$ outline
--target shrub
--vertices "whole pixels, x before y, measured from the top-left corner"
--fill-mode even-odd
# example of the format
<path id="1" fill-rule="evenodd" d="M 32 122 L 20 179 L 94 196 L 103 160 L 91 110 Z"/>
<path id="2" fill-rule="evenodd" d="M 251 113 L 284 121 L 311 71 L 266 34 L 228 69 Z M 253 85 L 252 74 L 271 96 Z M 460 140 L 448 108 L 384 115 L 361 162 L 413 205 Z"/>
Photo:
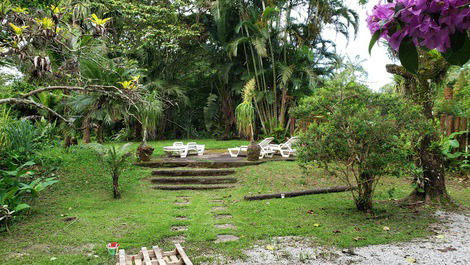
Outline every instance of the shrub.
<path id="1" fill-rule="evenodd" d="M 344 85 L 329 83 L 330 86 L 318 90 L 315 95 L 304 100 L 296 111 L 297 116 L 310 117 L 314 116 L 324 118 L 324 122 L 311 124 L 305 133 L 301 135 L 304 145 L 300 150 L 299 158 L 304 168 L 314 165 L 318 165 L 332 174 L 338 177 L 348 185 L 357 186 L 352 192 L 357 208 L 362 211 L 370 211 L 372 207 L 372 198 L 377 184 L 380 178 L 385 175 L 393 175 L 398 176 L 405 172 L 412 164 L 410 157 L 412 153 L 412 146 L 417 143 L 416 138 L 420 137 L 416 130 L 417 126 L 427 126 L 419 121 L 419 109 L 395 96 L 388 94 L 376 94 L 359 84 L 351 82 Z"/>
<path id="2" fill-rule="evenodd" d="M 16 214 L 30 208 L 30 206 L 27 201 L 38 197 L 39 193 L 47 187 L 56 183 L 58 181 L 54 178 L 48 178 L 44 179 L 40 177 L 35 177 L 35 171 L 29 169 L 36 164 L 31 161 L 20 166 L 7 171 L 3 170 L 0 170 L 0 221 L 3 221 L 6 229 L 8 230 L 8 221 Z"/>

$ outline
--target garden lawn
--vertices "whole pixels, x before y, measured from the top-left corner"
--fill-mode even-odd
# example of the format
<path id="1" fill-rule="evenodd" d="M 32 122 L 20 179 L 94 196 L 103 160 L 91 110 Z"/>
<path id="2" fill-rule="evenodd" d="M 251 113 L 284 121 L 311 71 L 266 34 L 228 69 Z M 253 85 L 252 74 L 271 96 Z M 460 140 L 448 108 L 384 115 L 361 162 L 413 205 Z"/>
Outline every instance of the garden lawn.
<path id="1" fill-rule="evenodd" d="M 60 182 L 43 193 L 42 197 L 34 203 L 32 211 L 18 219 L 11 229 L 11 234 L 6 233 L 0 234 L 0 264 L 115 264 L 115 260 L 109 257 L 105 247 L 108 242 L 118 241 L 129 253 L 136 253 L 140 247 L 157 245 L 168 250 L 173 247 L 168 237 L 186 235 L 185 246 L 189 255 L 197 264 L 203 261 L 210 261 L 218 254 L 234 257 L 243 257 L 242 250 L 251 246 L 258 241 L 280 236 L 303 236 L 311 238 L 314 244 L 349 247 L 396 242 L 429 235 L 428 225 L 436 221 L 430 214 L 433 209 L 403 209 L 388 201 L 391 197 L 398 198 L 406 196 L 412 189 L 409 179 L 385 178 L 379 186 L 375 198 L 381 201 L 374 204 L 376 212 L 369 216 L 356 211 L 350 193 L 343 193 L 314 195 L 292 198 L 257 201 L 243 201 L 243 195 L 300 190 L 341 184 L 320 171 L 304 176 L 296 162 L 270 162 L 257 166 L 238 168 L 235 176 L 240 178 L 236 188 L 216 191 L 166 191 L 152 190 L 149 181 L 150 169 L 133 167 L 121 177 L 122 200 L 112 199 L 111 177 L 106 174 L 98 156 L 92 151 L 82 146 L 76 146 L 67 151 L 58 148 L 47 151 L 43 156 L 54 157 L 60 156 L 63 160 L 59 174 Z M 470 189 L 449 180 L 449 189 L 452 196 L 461 204 L 470 206 Z M 246 143 L 242 141 L 232 141 L 196 140 L 210 149 L 221 149 Z M 215 244 L 217 234 L 231 234 L 240 237 L 239 241 Z M 150 142 L 156 149 L 156 156 L 161 155 L 161 147 L 172 143 L 172 141 Z M 229 223 L 237 226 L 235 230 L 218 230 L 213 225 Z M 210 209 L 221 204 L 210 200 L 223 200 L 227 211 L 215 212 Z M 191 204 L 179 206 L 174 201 L 182 200 L 176 196 L 188 196 Z M 172 225 L 184 225 L 188 227 L 188 231 L 178 232 L 171 231 Z M 232 219 L 214 219 L 215 214 L 232 214 Z M 177 221 L 175 216 L 187 216 L 189 220 Z M 387 232 L 384 227 L 391 228 Z"/>

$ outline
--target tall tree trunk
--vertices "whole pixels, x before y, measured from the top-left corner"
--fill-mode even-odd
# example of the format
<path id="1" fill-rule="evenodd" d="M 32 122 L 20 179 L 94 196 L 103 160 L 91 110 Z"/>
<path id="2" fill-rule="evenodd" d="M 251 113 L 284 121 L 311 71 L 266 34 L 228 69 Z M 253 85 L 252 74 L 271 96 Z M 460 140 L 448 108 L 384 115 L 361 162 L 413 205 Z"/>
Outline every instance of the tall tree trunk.
<path id="1" fill-rule="evenodd" d="M 419 149 L 419 159 L 418 166 L 422 167 L 423 173 L 421 180 L 421 185 L 414 190 L 410 195 L 408 199 L 414 201 L 418 200 L 428 202 L 435 201 L 433 202 L 447 203 L 451 201 L 446 189 L 445 180 L 444 160 L 440 151 L 432 148 L 432 143 L 438 140 L 438 130 L 430 132 L 423 132 L 425 135 L 421 141 Z M 420 75 L 414 75 L 406 71 L 403 67 L 395 65 L 387 65 L 386 69 L 390 73 L 402 76 L 405 80 L 405 88 L 406 96 L 423 107 L 423 114 L 427 120 L 435 120 L 432 111 L 434 103 L 434 98 L 433 89 L 430 85 L 429 80 L 436 81 L 442 75 L 442 71 L 447 71 L 448 67 L 446 62 L 443 60 L 432 65 L 426 65 L 426 69 L 420 70 Z"/>
<path id="2" fill-rule="evenodd" d="M 142 140 L 142 126 L 140 122 L 136 121 L 135 120 L 134 126 L 134 130 L 135 134 L 134 136 L 136 141 L 138 141 Z"/>
<path id="3" fill-rule="evenodd" d="M 83 132 L 83 141 L 86 145 L 87 144 L 91 143 L 91 138 L 90 123 L 88 118 L 85 118 L 82 125 L 84 131 Z"/>
<path id="4" fill-rule="evenodd" d="M 420 163 L 423 170 L 422 185 L 413 191 L 409 199 L 428 202 L 433 202 L 446 203 L 450 201 L 450 197 L 447 192 L 445 182 L 444 160 L 438 150 L 433 150 L 431 146 L 433 139 L 433 135 L 426 135 L 421 142 L 420 151 Z"/>
<path id="5" fill-rule="evenodd" d="M 104 137 L 103 130 L 104 130 L 102 122 L 99 122 L 97 126 L 96 133 L 97 142 L 100 144 L 103 144 L 104 142 Z"/>
<path id="6" fill-rule="evenodd" d="M 225 139 L 230 139 L 232 130 L 234 128 L 235 122 L 235 116 L 232 98 L 230 92 L 225 92 L 227 93 L 221 94 L 222 99 L 221 110 L 224 116 L 224 132 L 222 138 Z"/>

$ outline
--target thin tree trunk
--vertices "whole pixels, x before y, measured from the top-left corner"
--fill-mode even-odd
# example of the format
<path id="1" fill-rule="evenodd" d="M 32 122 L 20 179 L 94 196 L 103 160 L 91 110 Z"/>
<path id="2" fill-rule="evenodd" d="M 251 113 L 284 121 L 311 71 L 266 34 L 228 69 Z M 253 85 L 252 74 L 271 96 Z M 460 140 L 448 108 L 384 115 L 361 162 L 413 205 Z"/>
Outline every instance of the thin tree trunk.
<path id="1" fill-rule="evenodd" d="M 91 135 L 89 119 L 87 118 L 85 118 L 82 125 L 84 131 L 83 132 L 83 141 L 86 145 L 87 144 L 91 143 Z"/>
<path id="2" fill-rule="evenodd" d="M 119 175 L 115 173 L 114 172 L 112 179 L 113 177 L 113 196 L 115 199 L 119 199 L 121 196 L 119 189 Z"/>
<path id="3" fill-rule="evenodd" d="M 357 209 L 364 212 L 370 212 L 372 209 L 372 200 L 374 188 L 373 186 L 374 182 L 374 176 L 365 173 L 361 173 L 359 177 L 360 184 L 359 182 L 358 185 L 358 195 L 355 202 Z"/>
<path id="4" fill-rule="evenodd" d="M 66 137 L 65 135 L 64 142 L 64 147 L 67 148 L 71 146 L 72 142 L 72 137 L 68 135 Z"/>

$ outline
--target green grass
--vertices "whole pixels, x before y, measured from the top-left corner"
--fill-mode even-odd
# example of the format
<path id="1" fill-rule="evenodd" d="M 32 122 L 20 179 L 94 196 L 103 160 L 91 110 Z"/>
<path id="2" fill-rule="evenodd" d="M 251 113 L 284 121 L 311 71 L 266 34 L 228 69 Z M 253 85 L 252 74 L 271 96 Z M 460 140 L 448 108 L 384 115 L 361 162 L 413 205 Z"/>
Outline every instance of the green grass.
<path id="1" fill-rule="evenodd" d="M 60 173 L 60 182 L 45 192 L 34 204 L 31 212 L 17 220 L 11 229 L 11 234 L 4 233 L 0 235 L 0 264 L 114 264 L 114 260 L 107 256 L 105 244 L 116 240 L 130 253 L 137 252 L 140 247 L 158 245 L 166 249 L 173 247 L 167 237 L 185 234 L 187 253 L 198 263 L 216 253 L 234 257 L 242 257 L 242 250 L 251 246 L 258 241 L 280 236 L 303 236 L 311 238 L 314 244 L 330 245 L 345 247 L 396 242 L 429 235 L 428 225 L 436 221 L 426 209 L 417 210 L 403 209 L 389 202 L 375 202 L 376 214 L 365 215 L 356 211 L 349 193 L 314 195 L 293 198 L 244 202 L 243 195 L 299 190 L 339 184 L 336 180 L 326 176 L 320 171 L 304 176 L 295 162 L 272 162 L 253 167 L 238 168 L 236 175 L 240 180 L 236 188 L 217 191 L 154 191 L 147 180 L 150 170 L 136 167 L 129 170 L 121 178 L 122 199 L 116 201 L 112 197 L 111 178 L 105 173 L 97 156 L 91 151 L 79 146 L 66 152 L 60 149 L 48 150 L 48 156 L 60 156 L 63 160 Z M 408 179 L 387 178 L 378 188 L 375 199 L 379 201 L 389 200 L 388 190 L 394 186 L 396 199 L 405 196 L 411 191 Z M 450 194 L 462 205 L 470 205 L 469 189 L 449 180 Z M 217 205 L 209 200 L 222 199 L 228 208 L 226 212 L 234 216 L 231 220 L 216 220 L 210 208 Z M 240 141 L 221 142 L 212 140 L 197 140 L 211 149 L 220 149 L 245 144 Z M 217 234 L 235 234 L 240 237 L 240 241 L 217 244 L 213 242 Z M 178 200 L 177 196 L 190 196 L 191 205 L 179 207 L 173 203 Z M 217 230 L 213 225 L 218 223 L 231 223 L 237 226 L 236 230 Z M 186 225 L 190 230 L 183 232 L 170 232 L 171 225 Z M 152 142 L 159 156 L 161 147 L 172 143 L 172 141 Z M 174 216 L 187 215 L 189 220 L 177 221 Z M 65 217 L 77 217 L 77 221 L 65 222 Z M 383 226 L 390 227 L 390 231 L 384 231 Z"/>

